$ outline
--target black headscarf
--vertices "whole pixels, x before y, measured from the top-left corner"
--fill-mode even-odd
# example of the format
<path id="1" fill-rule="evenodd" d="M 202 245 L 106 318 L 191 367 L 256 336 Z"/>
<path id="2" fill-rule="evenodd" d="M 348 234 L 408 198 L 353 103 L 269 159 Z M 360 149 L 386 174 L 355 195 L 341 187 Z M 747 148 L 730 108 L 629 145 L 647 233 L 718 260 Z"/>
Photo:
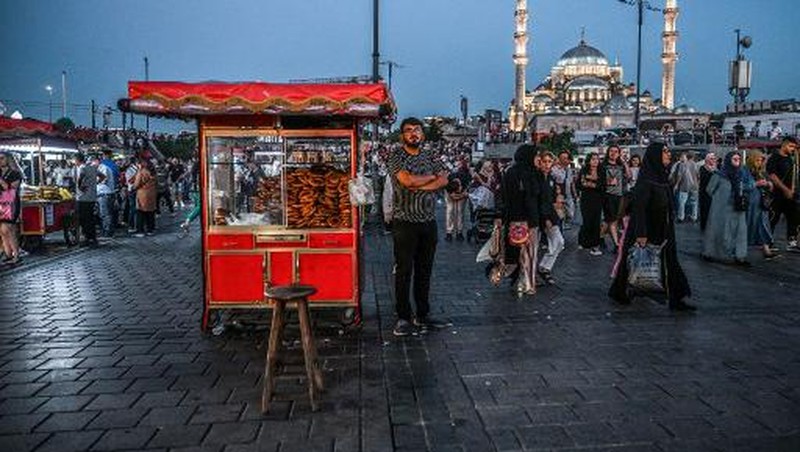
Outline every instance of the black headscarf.
<path id="1" fill-rule="evenodd" d="M 534 159 L 537 153 L 537 149 L 535 146 L 528 144 L 523 144 L 517 148 L 514 156 L 515 166 L 518 166 L 520 171 L 525 172 L 533 172 L 534 168 Z"/>
<path id="2" fill-rule="evenodd" d="M 724 159 L 724 163 L 720 169 L 718 170 L 719 174 L 730 182 L 735 205 L 742 205 L 741 199 L 744 197 L 743 178 L 744 169 L 742 165 L 741 156 L 740 152 L 729 152 Z M 740 167 L 735 167 L 732 163 L 732 159 L 735 155 L 740 157 Z"/>
<path id="3" fill-rule="evenodd" d="M 642 166 L 639 175 L 639 180 L 644 180 L 653 184 L 669 186 L 669 167 L 664 165 L 662 159 L 662 152 L 667 146 L 663 143 L 654 142 L 649 144 L 642 159 Z"/>

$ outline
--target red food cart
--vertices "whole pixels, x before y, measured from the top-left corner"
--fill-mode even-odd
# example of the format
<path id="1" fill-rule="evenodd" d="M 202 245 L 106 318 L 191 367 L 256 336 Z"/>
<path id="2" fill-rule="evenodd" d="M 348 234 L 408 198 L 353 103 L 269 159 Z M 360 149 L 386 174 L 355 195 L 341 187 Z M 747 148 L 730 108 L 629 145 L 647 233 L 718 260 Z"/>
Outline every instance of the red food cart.
<path id="1" fill-rule="evenodd" d="M 319 291 L 310 298 L 312 306 L 343 308 L 359 322 L 359 212 L 350 202 L 348 186 L 364 156 L 360 155 L 359 130 L 364 121 L 393 119 L 395 105 L 384 84 L 339 83 L 317 84 L 129 82 L 129 98 L 120 101 L 121 109 L 136 113 L 170 117 L 195 117 L 198 122 L 204 286 L 203 330 L 207 328 L 210 310 L 268 307 L 263 295 L 265 286 L 298 283 L 315 285 Z"/>
<path id="2" fill-rule="evenodd" d="M 73 141 L 60 137 L 52 124 L 32 119 L 17 119 L 0 117 L 0 150 L 9 151 L 21 159 L 23 170 L 27 175 L 22 191 L 20 231 L 22 238 L 22 246 L 29 251 L 37 249 L 43 244 L 46 234 L 61 232 L 67 245 L 72 246 L 78 244 L 78 226 L 75 203 L 72 195 L 58 188 L 45 185 L 44 170 L 47 158 L 62 158 L 78 152 L 77 146 Z"/>
<path id="3" fill-rule="evenodd" d="M 21 220 L 20 231 L 22 238 L 22 246 L 30 251 L 40 248 L 43 243 L 45 235 L 51 233 L 62 232 L 65 243 L 69 246 L 77 245 L 79 238 L 79 229 L 76 211 L 75 201 L 71 199 L 52 200 L 46 199 L 22 200 L 20 215 Z"/>

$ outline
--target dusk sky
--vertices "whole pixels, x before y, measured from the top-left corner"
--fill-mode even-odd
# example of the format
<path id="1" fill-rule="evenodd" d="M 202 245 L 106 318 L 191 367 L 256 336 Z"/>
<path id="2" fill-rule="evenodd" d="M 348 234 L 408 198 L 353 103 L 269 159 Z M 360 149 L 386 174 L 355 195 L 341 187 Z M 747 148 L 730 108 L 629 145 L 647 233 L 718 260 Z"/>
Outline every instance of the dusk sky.
<path id="1" fill-rule="evenodd" d="M 118 98 L 125 97 L 128 80 L 144 78 L 144 55 L 150 59 L 150 80 L 209 81 L 271 81 L 371 74 L 372 0 L 136 0 L 1 0 L 0 5 L 0 37 L 4 46 L 0 56 L 0 99 L 10 112 L 19 108 L 25 116 L 48 120 L 48 84 L 55 86 L 53 118 L 60 117 L 61 71 L 67 70 L 68 115 L 80 124 L 90 124 L 88 105 L 93 98 L 100 105 L 115 105 Z M 381 54 L 383 60 L 393 60 L 404 66 L 393 71 L 393 89 L 400 115 L 458 114 L 461 93 L 470 100 L 470 114 L 490 108 L 506 111 L 513 94 L 513 62 L 514 0 L 381 0 Z M 731 99 L 727 92 L 727 63 L 735 54 L 735 28 L 753 37 L 754 46 L 745 53 L 754 63 L 753 88 L 748 100 L 800 98 L 800 59 L 797 55 L 800 12 L 797 0 L 680 0 L 676 104 L 688 103 L 706 111 L 722 111 Z M 636 43 L 635 8 L 613 0 L 530 0 L 528 88 L 534 88 L 548 73 L 561 54 L 578 43 L 582 26 L 586 28 L 587 42 L 623 64 L 626 82 L 635 81 Z M 643 87 L 660 96 L 662 14 L 646 13 L 643 46 Z M 656 6 L 663 7 L 664 0 L 650 0 Z"/>

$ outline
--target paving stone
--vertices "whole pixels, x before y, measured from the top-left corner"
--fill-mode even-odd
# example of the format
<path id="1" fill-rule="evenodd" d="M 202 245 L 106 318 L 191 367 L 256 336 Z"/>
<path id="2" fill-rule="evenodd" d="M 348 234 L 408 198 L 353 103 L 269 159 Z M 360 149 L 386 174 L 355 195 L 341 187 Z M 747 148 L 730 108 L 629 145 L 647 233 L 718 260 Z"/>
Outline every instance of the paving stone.
<path id="1" fill-rule="evenodd" d="M 167 425 L 181 425 L 186 424 L 196 409 L 197 408 L 192 406 L 190 407 L 162 407 L 152 408 L 148 414 L 140 421 L 139 425 L 144 426 L 154 426 L 159 427 Z"/>
<path id="2" fill-rule="evenodd" d="M 37 395 L 50 397 L 57 396 L 69 396 L 78 394 L 89 385 L 89 382 L 83 381 L 71 381 L 67 382 L 51 383 L 41 390 Z"/>
<path id="3" fill-rule="evenodd" d="M 86 369 L 55 369 L 46 372 L 42 377 L 36 381 L 46 383 L 52 383 L 69 382 L 77 380 L 86 374 Z"/>
<path id="4" fill-rule="evenodd" d="M 89 395 L 71 395 L 73 396 L 55 397 L 51 397 L 43 404 L 37 408 L 37 412 L 65 412 L 78 411 L 89 403 L 95 396 Z"/>
<path id="5" fill-rule="evenodd" d="M 132 384 L 132 380 L 124 379 L 98 379 L 88 384 L 81 392 L 83 394 L 117 394 L 127 389 Z"/>
<path id="6" fill-rule="evenodd" d="M 19 383 L 17 384 L 7 384 L 0 389 L 0 399 L 11 398 L 23 398 L 32 396 L 46 386 L 46 383 Z"/>
<path id="7" fill-rule="evenodd" d="M 135 404 L 136 407 L 168 407 L 177 405 L 186 395 L 185 391 L 165 391 L 159 392 L 145 393 Z"/>
<path id="8" fill-rule="evenodd" d="M 44 433 L 33 433 L 35 434 L 13 435 L 4 435 L 0 436 L 0 445 L 2 445 L 4 450 L 16 452 L 24 452 L 33 451 L 34 449 L 48 438 L 48 434 Z"/>
<path id="9" fill-rule="evenodd" d="M 0 403 L 0 415 L 20 414 L 31 413 L 38 407 L 42 405 L 49 400 L 49 398 L 43 397 L 30 397 L 26 398 L 15 398 L 7 399 L 1 402 Z"/>
<path id="10" fill-rule="evenodd" d="M 138 424 L 143 417 L 147 414 L 148 408 L 129 408 L 131 409 L 113 410 L 106 410 L 101 412 L 88 426 L 89 429 L 123 429 L 133 427 Z"/>
<path id="11" fill-rule="evenodd" d="M 156 435 L 149 441 L 148 448 L 157 447 L 191 447 L 198 446 L 202 441 L 209 428 L 209 425 L 169 425 L 157 431 Z"/>
<path id="12" fill-rule="evenodd" d="M 4 435 L 23 434 L 32 431 L 34 427 L 42 422 L 46 418 L 50 415 L 46 413 L 36 413 L 34 414 L 19 414 L 5 415 L 0 418 L 0 435 Z"/>
<path id="13" fill-rule="evenodd" d="M 94 398 L 85 408 L 87 410 L 107 410 L 128 408 L 136 402 L 141 395 L 142 394 L 129 394 L 125 393 L 121 394 L 101 394 Z"/>
<path id="14" fill-rule="evenodd" d="M 40 446 L 36 451 L 53 452 L 80 452 L 88 450 L 101 436 L 103 432 L 95 431 L 72 431 L 68 432 L 58 432 L 49 437 L 47 441 Z"/>
<path id="15" fill-rule="evenodd" d="M 518 434 L 522 443 L 525 448 L 533 449 L 552 448 L 557 448 L 574 446 L 575 444 L 563 427 L 554 425 L 551 426 L 544 425 L 538 426 L 521 427 L 517 429 Z"/>
<path id="16" fill-rule="evenodd" d="M 225 422 L 233 422 L 239 419 L 240 414 L 244 411 L 245 404 L 217 404 L 215 405 L 200 405 L 193 414 L 189 422 L 193 424 L 207 424 Z"/>
<path id="17" fill-rule="evenodd" d="M 242 422 L 238 423 L 221 423 L 213 424 L 207 434 L 203 442 L 204 445 L 214 445 L 218 444 L 223 445 L 241 443 L 246 443 L 254 440 L 260 427 L 260 422 Z"/>
<path id="18" fill-rule="evenodd" d="M 53 413 L 43 422 L 36 427 L 35 431 L 40 432 L 73 431 L 81 430 L 93 419 L 100 413 L 97 411 L 82 411 L 78 412 L 58 413 Z"/>
<path id="19" fill-rule="evenodd" d="M 145 446 L 155 434 L 157 429 L 153 427 L 136 427 L 138 428 L 116 429 L 107 430 L 97 442 L 92 446 L 92 450 L 99 451 L 111 451 L 137 449 L 144 448 Z"/>

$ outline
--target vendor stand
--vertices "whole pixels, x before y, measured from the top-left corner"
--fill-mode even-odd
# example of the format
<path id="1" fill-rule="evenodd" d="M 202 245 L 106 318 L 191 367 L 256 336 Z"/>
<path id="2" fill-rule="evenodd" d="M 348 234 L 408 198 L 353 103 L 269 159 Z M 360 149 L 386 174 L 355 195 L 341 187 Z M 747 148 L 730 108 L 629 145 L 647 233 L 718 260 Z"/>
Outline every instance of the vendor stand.
<path id="1" fill-rule="evenodd" d="M 351 204 L 348 187 L 365 156 L 359 154 L 359 130 L 364 121 L 391 119 L 394 113 L 394 103 L 384 84 L 304 84 L 129 82 L 129 98 L 120 101 L 120 108 L 130 112 L 169 117 L 195 117 L 198 123 L 204 286 L 203 330 L 207 329 L 210 311 L 219 309 L 264 308 L 270 306 L 264 297 L 265 286 L 299 283 L 315 286 L 319 291 L 309 299 L 313 306 L 337 308 L 354 315 L 354 322 L 360 322 L 360 237 L 358 209 Z"/>
<path id="2" fill-rule="evenodd" d="M 20 156 L 24 162 L 22 167 L 25 178 L 21 191 L 20 230 L 22 241 L 21 246 L 30 252 L 41 247 L 47 234 L 61 232 L 67 245 L 72 246 L 78 243 L 78 224 L 74 198 L 68 190 L 46 185 L 44 168 L 48 159 L 72 157 L 79 151 L 73 142 L 56 136 L 56 132 L 51 124 L 31 119 L 22 119 L 0 118 L 0 149 Z"/>

